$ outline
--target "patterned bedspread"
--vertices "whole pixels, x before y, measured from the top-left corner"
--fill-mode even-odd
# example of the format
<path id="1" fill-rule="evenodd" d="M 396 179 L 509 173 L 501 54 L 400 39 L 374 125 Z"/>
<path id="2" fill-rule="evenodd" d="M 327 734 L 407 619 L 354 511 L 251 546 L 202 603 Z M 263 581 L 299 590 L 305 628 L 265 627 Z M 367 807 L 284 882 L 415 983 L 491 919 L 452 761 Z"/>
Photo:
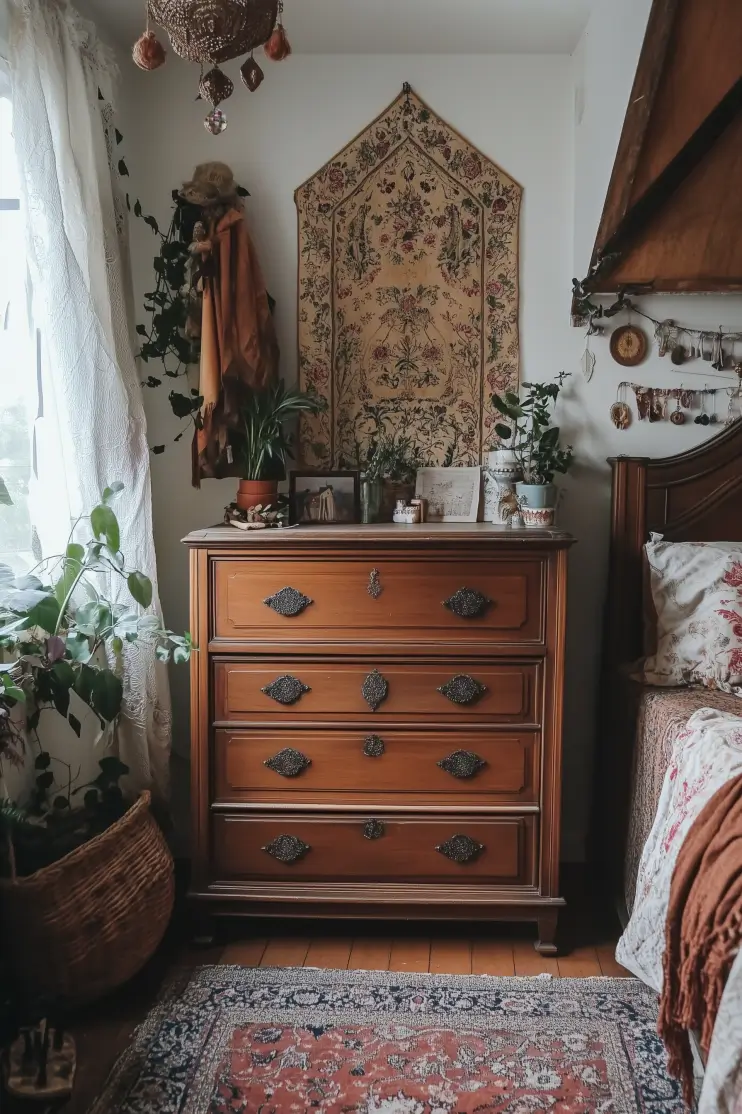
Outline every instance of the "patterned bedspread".
<path id="1" fill-rule="evenodd" d="M 654 822 L 663 782 L 677 736 L 692 715 L 701 708 L 708 707 L 738 715 L 742 715 L 742 700 L 736 696 L 703 688 L 671 689 L 646 686 L 640 699 L 637 727 L 628 837 L 624 866 L 624 888 L 627 910 L 631 914 L 634 902 L 637 876 L 641 854 Z"/>

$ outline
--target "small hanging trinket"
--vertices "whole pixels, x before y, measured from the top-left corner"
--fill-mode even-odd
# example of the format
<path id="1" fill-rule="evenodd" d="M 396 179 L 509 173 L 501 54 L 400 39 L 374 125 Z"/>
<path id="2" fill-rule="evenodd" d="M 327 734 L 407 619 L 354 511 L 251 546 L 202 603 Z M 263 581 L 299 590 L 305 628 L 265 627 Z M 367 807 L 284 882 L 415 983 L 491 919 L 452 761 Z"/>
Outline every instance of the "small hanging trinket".
<path id="1" fill-rule="evenodd" d="M 210 102 L 215 110 L 224 100 L 232 96 L 234 89 L 233 81 L 217 66 L 202 76 L 199 85 L 199 93 L 202 98 Z"/>
<path id="2" fill-rule="evenodd" d="M 686 416 L 681 408 L 681 396 L 680 392 L 677 392 L 676 397 L 676 408 L 670 415 L 670 420 L 672 424 L 679 426 L 685 424 L 686 420 Z"/>
<path id="3" fill-rule="evenodd" d="M 166 51 L 153 31 L 147 29 L 133 46 L 132 53 L 133 62 L 141 69 L 147 71 L 152 71 L 163 65 L 166 60 Z"/>
<path id="4" fill-rule="evenodd" d="M 625 398 L 625 392 L 629 385 L 625 382 L 621 382 L 618 387 L 616 401 L 611 407 L 610 412 L 610 417 L 612 422 L 618 430 L 624 431 L 629 428 L 631 421 L 631 410 Z"/>
<path id="5" fill-rule="evenodd" d="M 250 56 L 242 66 L 240 71 L 243 83 L 251 92 L 255 92 L 263 82 L 265 76 L 263 70 L 255 60 L 252 51 Z"/>
<path id="6" fill-rule="evenodd" d="M 713 425 L 718 424 L 718 418 L 716 412 L 716 389 L 712 389 L 708 391 L 711 397 L 711 411 L 709 415 L 709 424 Z"/>
<path id="7" fill-rule="evenodd" d="M 225 113 L 219 108 L 215 109 L 205 117 L 204 124 L 205 128 L 213 135 L 219 135 L 227 128 L 227 119 Z"/>
<path id="8" fill-rule="evenodd" d="M 281 61 L 287 58 L 292 52 L 292 50 L 283 25 L 283 0 L 279 0 L 277 22 L 272 34 L 263 47 L 265 53 L 268 58 L 274 61 Z"/>
<path id="9" fill-rule="evenodd" d="M 694 420 L 694 424 L 706 426 L 710 424 L 710 418 L 706 411 L 706 398 L 707 390 L 705 388 L 701 395 L 701 412 Z"/>

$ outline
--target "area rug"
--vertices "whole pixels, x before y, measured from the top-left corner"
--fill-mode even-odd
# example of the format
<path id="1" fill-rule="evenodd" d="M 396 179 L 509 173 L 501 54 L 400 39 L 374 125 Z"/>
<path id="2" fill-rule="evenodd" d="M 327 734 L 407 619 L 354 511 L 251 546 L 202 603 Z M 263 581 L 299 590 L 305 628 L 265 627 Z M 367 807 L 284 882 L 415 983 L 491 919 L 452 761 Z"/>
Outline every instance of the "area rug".
<path id="1" fill-rule="evenodd" d="M 299 221 L 299 361 L 301 386 L 315 391 L 328 403 L 325 412 L 302 419 L 300 438 L 303 464 L 314 468 L 348 467 L 363 461 L 380 432 L 409 436 L 428 465 L 477 465 L 493 437 L 492 391 L 517 390 L 519 378 L 518 300 L 518 239 L 522 187 L 465 139 L 407 88 L 377 120 L 295 192 Z"/>
<path id="2" fill-rule="evenodd" d="M 663 1047 L 656 1033 L 657 998 L 636 980 L 466 977 L 296 969 L 255 969 L 219 966 L 202 968 L 171 987 L 136 1035 L 133 1044 L 120 1060 L 91 1114 L 440 1114 L 635 1114 L 683 1114 L 679 1086 L 667 1076 Z"/>

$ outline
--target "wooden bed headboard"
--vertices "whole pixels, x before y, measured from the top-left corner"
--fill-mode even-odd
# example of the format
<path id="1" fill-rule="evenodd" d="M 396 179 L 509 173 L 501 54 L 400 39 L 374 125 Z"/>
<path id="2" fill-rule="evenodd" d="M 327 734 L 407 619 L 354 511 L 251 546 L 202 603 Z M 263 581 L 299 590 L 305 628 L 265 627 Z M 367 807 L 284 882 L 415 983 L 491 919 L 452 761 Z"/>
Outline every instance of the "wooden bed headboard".
<path id="1" fill-rule="evenodd" d="M 604 621 L 601 711 L 590 858 L 600 866 L 602 879 L 614 893 L 620 888 L 627 827 L 639 687 L 630 681 L 625 667 L 642 656 L 644 640 L 645 593 L 649 589 L 643 561 L 643 546 L 653 531 L 673 541 L 742 541 L 742 420 L 738 420 L 707 442 L 683 454 L 665 458 L 619 457 L 610 460 L 613 472 L 609 572 Z"/>
<path id="2" fill-rule="evenodd" d="M 674 541 L 742 541 L 742 420 L 738 420 L 708 441 L 682 454 L 658 459 L 620 456 L 609 461 L 613 471 L 610 558 L 604 634 L 604 667 L 611 669 L 641 657 L 643 643 L 644 585 L 642 549 L 651 532 L 657 532 Z"/>

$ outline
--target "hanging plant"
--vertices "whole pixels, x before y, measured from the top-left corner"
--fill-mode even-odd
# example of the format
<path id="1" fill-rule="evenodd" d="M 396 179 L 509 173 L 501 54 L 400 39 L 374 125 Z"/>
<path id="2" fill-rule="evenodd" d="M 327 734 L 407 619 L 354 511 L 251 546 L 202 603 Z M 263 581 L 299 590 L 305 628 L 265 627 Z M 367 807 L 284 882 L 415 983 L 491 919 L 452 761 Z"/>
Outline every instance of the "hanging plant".
<path id="1" fill-rule="evenodd" d="M 192 283 L 192 246 L 197 224 L 204 221 L 204 208 L 185 200 L 175 188 L 172 192 L 173 212 L 167 232 L 161 232 L 155 218 L 143 212 L 141 204 L 137 199 L 131 209 L 135 217 L 143 220 L 160 239 L 159 249 L 153 260 L 154 288 L 145 293 L 144 309 L 149 316 L 149 324 L 137 324 L 136 331 L 142 339 L 139 356 L 143 363 L 162 363 L 163 373 L 147 375 L 141 385 L 151 388 L 161 387 L 163 381 L 159 374 L 174 380 L 187 379 L 189 366 L 198 365 L 200 358 L 200 337 L 189 332 L 189 321 L 194 311 L 194 300 L 197 296 Z M 197 390 L 189 387 L 186 392 L 173 388 L 169 394 L 169 402 L 174 415 L 186 423 L 172 440 L 179 441 L 190 426 L 198 427 L 202 398 Z M 152 450 L 156 455 L 165 452 L 165 445 L 155 445 Z M 239 185 L 236 190 L 240 197 L 247 197 L 250 193 Z"/>

